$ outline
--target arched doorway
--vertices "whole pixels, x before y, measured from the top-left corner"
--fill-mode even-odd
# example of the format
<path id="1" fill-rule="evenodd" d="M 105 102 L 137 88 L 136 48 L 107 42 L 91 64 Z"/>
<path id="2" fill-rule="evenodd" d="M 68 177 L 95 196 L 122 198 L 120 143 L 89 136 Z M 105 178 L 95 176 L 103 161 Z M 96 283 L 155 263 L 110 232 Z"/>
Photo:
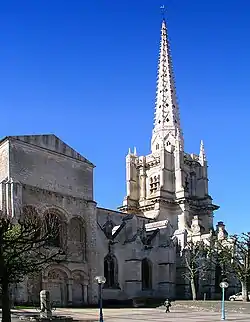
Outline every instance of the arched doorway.
<path id="1" fill-rule="evenodd" d="M 55 268 L 57 269 L 51 269 L 48 274 L 48 290 L 50 291 L 50 295 L 52 304 L 53 305 L 57 307 L 63 307 L 67 305 L 68 299 L 67 293 L 68 279 L 67 274 L 63 271 L 59 269 Z"/>
<path id="2" fill-rule="evenodd" d="M 79 272 L 73 272 L 72 276 L 73 280 L 72 289 L 72 304 L 75 306 L 82 306 L 86 300 L 85 298 L 84 289 L 84 279 L 83 275 Z"/>
<path id="3" fill-rule="evenodd" d="M 142 290 L 151 290 L 152 288 L 152 263 L 146 258 L 142 260 L 141 267 L 142 285 Z"/>

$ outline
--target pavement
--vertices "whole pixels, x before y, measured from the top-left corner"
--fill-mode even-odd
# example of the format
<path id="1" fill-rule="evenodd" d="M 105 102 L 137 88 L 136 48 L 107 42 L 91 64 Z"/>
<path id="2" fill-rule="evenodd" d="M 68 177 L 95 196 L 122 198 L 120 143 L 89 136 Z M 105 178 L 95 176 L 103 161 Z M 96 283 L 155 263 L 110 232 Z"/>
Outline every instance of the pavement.
<path id="1" fill-rule="evenodd" d="M 104 322 L 140 322 L 144 321 L 157 322 L 165 321 L 172 322 L 201 322 L 220 321 L 221 317 L 220 312 L 208 311 L 199 310 L 195 308 L 191 308 L 191 302 L 189 308 L 183 308 L 173 304 L 171 312 L 166 314 L 163 308 L 155 308 L 151 309 L 145 308 L 137 308 L 105 309 L 103 310 L 104 318 Z M 72 316 L 76 321 L 95 322 L 99 321 L 99 313 L 98 309 L 80 309 L 58 308 L 54 313 L 54 315 L 63 315 Z M 238 309 L 238 312 L 227 312 L 226 317 L 226 321 L 250 322 L 250 313 Z M 13 310 L 13 316 L 18 317 L 18 316 L 38 312 L 35 310 Z M 16 319 L 12 320 L 16 322 Z"/>

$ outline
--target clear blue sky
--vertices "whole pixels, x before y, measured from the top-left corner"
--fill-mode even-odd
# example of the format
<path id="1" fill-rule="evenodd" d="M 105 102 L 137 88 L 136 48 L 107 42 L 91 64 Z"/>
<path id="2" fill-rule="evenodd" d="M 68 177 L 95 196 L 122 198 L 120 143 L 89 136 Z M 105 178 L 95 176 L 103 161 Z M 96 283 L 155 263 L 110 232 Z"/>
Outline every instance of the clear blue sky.
<path id="1" fill-rule="evenodd" d="M 158 53 L 161 20 L 159 7 L 165 1 L 153 0 L 64 0 L 10 0 L 0 2 L 0 99 L 1 119 L 0 136 L 24 134 L 37 134 L 54 133 L 90 160 L 95 164 L 95 197 L 101 207 L 115 208 L 121 204 L 125 193 L 125 156 L 129 147 L 136 146 L 140 155 L 150 153 L 150 140 L 153 121 Z M 186 151 L 198 153 L 200 139 L 204 140 L 209 163 L 210 191 L 215 203 L 222 205 L 214 219 L 225 221 L 230 232 L 239 232 L 249 230 L 250 223 L 249 194 L 250 175 L 249 168 L 250 86 L 249 82 L 250 68 L 250 18 L 250 0 L 166 0 L 168 10 L 167 18 L 172 50 Z"/>

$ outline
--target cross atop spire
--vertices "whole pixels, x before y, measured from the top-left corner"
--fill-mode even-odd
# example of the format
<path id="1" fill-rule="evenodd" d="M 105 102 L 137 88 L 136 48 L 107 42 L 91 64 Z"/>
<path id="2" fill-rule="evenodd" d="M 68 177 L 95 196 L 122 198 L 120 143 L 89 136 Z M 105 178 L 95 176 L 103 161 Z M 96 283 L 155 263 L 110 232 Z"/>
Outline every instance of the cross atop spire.
<path id="1" fill-rule="evenodd" d="M 163 20 L 165 20 L 165 16 L 166 10 L 165 5 L 163 5 L 160 7 L 161 11 Z"/>
<path id="2" fill-rule="evenodd" d="M 171 54 L 167 31 L 166 22 L 165 18 L 163 16 L 161 30 L 160 51 L 158 68 L 157 89 L 156 95 L 155 118 L 154 126 L 151 143 L 151 148 L 152 152 L 155 151 L 156 147 L 160 148 L 175 144 L 178 132 L 179 138 L 183 147 L 183 138 L 180 123 L 179 109 L 178 106 L 174 81 L 174 75 L 173 71 Z M 164 5 L 160 9 L 165 10 Z"/>

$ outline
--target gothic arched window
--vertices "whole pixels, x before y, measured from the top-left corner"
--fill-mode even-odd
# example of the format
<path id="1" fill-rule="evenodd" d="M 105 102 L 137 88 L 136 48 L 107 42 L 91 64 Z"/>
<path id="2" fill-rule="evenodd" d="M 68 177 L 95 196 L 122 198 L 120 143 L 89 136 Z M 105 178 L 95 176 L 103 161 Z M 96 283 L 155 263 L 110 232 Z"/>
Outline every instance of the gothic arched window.
<path id="1" fill-rule="evenodd" d="M 106 283 L 105 283 L 104 287 L 109 288 L 118 288 L 118 265 L 116 257 L 114 255 L 108 254 L 104 259 L 104 275 L 106 279 Z"/>
<path id="2" fill-rule="evenodd" d="M 141 267 L 142 285 L 142 289 L 145 290 L 153 289 L 152 288 L 152 266 L 151 262 L 147 259 L 146 258 L 142 260 Z"/>

